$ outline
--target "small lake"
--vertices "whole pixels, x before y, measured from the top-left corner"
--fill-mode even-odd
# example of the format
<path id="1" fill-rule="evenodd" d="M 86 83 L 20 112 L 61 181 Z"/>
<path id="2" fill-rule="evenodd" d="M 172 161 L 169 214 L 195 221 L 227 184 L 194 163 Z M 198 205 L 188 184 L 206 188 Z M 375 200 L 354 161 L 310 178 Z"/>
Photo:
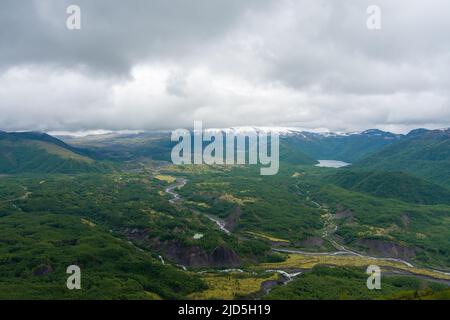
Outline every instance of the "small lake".
<path id="1" fill-rule="evenodd" d="M 334 168 L 338 168 L 345 167 L 351 165 L 350 163 L 334 160 L 318 160 L 319 162 L 320 163 L 315 165 L 318 167 Z"/>

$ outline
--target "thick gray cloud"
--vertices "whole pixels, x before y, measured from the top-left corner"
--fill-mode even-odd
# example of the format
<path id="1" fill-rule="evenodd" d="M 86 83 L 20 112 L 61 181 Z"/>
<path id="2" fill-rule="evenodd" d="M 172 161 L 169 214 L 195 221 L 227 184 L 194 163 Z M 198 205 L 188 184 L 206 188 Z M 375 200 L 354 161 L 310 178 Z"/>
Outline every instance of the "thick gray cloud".
<path id="1" fill-rule="evenodd" d="M 223 1 L 211 0 L 133 0 L 129 1 L 113 0 L 25 0 L 21 1 L 11 0 L 3 0 L 0 15 L 0 62 L 3 66 L 13 64 L 42 63 L 56 64 L 66 67 L 85 66 L 91 70 L 109 73 L 118 72 L 127 72 L 136 63 L 148 60 L 161 60 L 180 59 L 189 54 L 204 42 L 212 41 L 230 29 L 237 20 L 255 5 L 264 6 L 265 1 L 255 0 L 246 1 L 232 0 Z M 81 8 L 82 18 L 82 32 L 69 32 L 66 26 L 66 8 L 74 3 Z"/>
<path id="2" fill-rule="evenodd" d="M 450 125 L 450 43 L 447 39 L 450 31 L 450 3 L 445 0 L 374 0 L 335 1 L 331 0 L 137 0 L 128 1 L 110 0 L 28 0 L 20 1 L 3 0 L 0 19 L 0 130 L 122 130 L 163 129 L 192 126 L 194 120 L 203 120 L 206 126 L 217 127 L 247 125 L 301 127 L 307 129 L 350 131 L 374 127 L 401 132 L 417 127 L 445 127 Z M 70 32 L 66 27 L 66 8 L 70 3 L 81 6 L 82 30 Z M 367 7 L 373 3 L 381 7 L 382 29 L 375 31 L 366 29 Z"/>

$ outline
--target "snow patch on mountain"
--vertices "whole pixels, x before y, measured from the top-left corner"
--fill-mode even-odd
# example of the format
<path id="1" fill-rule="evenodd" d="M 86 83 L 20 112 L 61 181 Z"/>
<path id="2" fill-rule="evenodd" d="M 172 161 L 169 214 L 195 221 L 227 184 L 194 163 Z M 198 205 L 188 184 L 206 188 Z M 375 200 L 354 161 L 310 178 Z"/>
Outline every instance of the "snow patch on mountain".
<path id="1" fill-rule="evenodd" d="M 215 133 L 222 132 L 222 133 L 238 135 L 243 135 L 251 133 L 264 133 L 266 134 L 275 133 L 281 136 L 292 135 L 303 135 L 304 130 L 299 128 L 285 127 L 263 127 L 245 126 L 240 127 L 222 128 L 213 128 L 205 129 L 204 132 Z"/>

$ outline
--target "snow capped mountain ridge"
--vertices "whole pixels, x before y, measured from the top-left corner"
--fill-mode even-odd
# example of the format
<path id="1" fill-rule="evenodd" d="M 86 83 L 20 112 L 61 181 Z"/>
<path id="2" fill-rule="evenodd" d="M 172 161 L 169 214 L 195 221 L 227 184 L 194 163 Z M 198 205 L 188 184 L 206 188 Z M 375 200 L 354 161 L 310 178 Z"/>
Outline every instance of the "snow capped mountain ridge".
<path id="1" fill-rule="evenodd" d="M 375 136 L 379 136 L 394 137 L 399 135 L 389 132 L 382 131 L 378 129 L 369 129 L 364 131 L 346 132 L 335 132 L 323 131 L 325 132 L 309 131 L 301 128 L 291 127 L 269 127 L 247 126 L 240 127 L 220 128 L 208 128 L 203 131 L 211 133 L 215 132 L 219 132 L 237 135 L 243 135 L 251 133 L 275 133 L 281 136 L 300 136 L 305 138 L 316 137 L 346 137 L 356 135 Z"/>
<path id="2" fill-rule="evenodd" d="M 250 133 L 264 133 L 268 134 L 271 133 L 275 133 L 279 135 L 287 135 L 302 134 L 303 130 L 298 128 L 284 127 L 267 127 L 245 126 L 240 127 L 220 128 L 210 128 L 203 130 L 206 132 L 217 132 L 230 133 L 236 135 L 242 135 Z"/>
<path id="3" fill-rule="evenodd" d="M 212 133 L 217 132 L 227 133 L 237 135 L 243 135 L 251 133 L 267 133 L 265 134 L 275 133 L 282 137 L 289 137 L 318 138 L 333 138 L 358 136 L 375 137 L 383 137 L 387 139 L 392 139 L 404 136 L 409 136 L 431 132 L 439 132 L 450 133 L 450 128 L 430 129 L 421 128 L 412 130 L 407 134 L 398 134 L 387 131 L 383 131 L 379 129 L 369 129 L 362 131 L 340 132 L 325 131 L 313 130 L 296 127 L 268 126 L 235 126 L 237 127 L 217 128 L 206 128 L 202 131 Z M 93 137 L 108 136 L 126 136 L 154 134 L 170 134 L 172 130 L 123 130 L 119 131 L 103 130 L 91 130 L 87 131 L 67 132 L 49 132 L 50 135 L 69 138 Z"/>

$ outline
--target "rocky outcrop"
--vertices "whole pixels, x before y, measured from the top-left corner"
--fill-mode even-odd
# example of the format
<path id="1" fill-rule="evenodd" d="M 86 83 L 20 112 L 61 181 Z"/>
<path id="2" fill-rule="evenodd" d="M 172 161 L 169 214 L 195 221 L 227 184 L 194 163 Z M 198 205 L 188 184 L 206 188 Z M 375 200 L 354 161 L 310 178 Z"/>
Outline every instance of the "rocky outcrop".
<path id="1" fill-rule="evenodd" d="M 126 229 L 124 232 L 125 236 L 131 241 L 139 245 L 147 248 L 160 254 L 166 259 L 170 260 L 173 262 L 187 267 L 196 268 L 214 267 L 221 268 L 233 268 L 241 266 L 241 258 L 232 250 L 224 245 L 220 245 L 210 252 L 209 252 L 198 246 L 189 246 L 178 240 L 162 240 L 158 238 L 149 238 L 150 233 L 148 229 Z"/>
<path id="2" fill-rule="evenodd" d="M 218 246 L 211 252 L 207 252 L 203 249 L 197 246 L 188 247 L 181 243 L 175 240 L 171 240 L 162 242 L 157 239 L 153 239 L 151 247 L 164 255 L 168 259 L 174 261 L 175 263 L 194 268 L 211 267 L 215 267 L 219 268 L 223 267 L 227 268 L 234 267 L 239 267 L 241 264 L 241 260 L 237 254 L 233 250 L 222 245 Z"/>
<path id="3" fill-rule="evenodd" d="M 299 243 L 301 247 L 311 249 L 323 249 L 324 247 L 325 242 L 322 238 L 315 236 L 312 236 L 308 237 Z"/>
<path id="4" fill-rule="evenodd" d="M 211 258 L 210 261 L 214 266 L 223 267 L 236 267 L 240 266 L 241 262 L 240 258 L 239 257 L 233 250 L 223 246 L 219 246 L 215 248 L 211 254 Z"/>
<path id="5" fill-rule="evenodd" d="M 371 255 L 383 256 L 393 258 L 398 258 L 406 260 L 412 260 L 416 255 L 416 249 L 387 241 L 372 239 L 360 239 L 355 243 L 359 246 L 366 248 L 367 253 Z"/>

